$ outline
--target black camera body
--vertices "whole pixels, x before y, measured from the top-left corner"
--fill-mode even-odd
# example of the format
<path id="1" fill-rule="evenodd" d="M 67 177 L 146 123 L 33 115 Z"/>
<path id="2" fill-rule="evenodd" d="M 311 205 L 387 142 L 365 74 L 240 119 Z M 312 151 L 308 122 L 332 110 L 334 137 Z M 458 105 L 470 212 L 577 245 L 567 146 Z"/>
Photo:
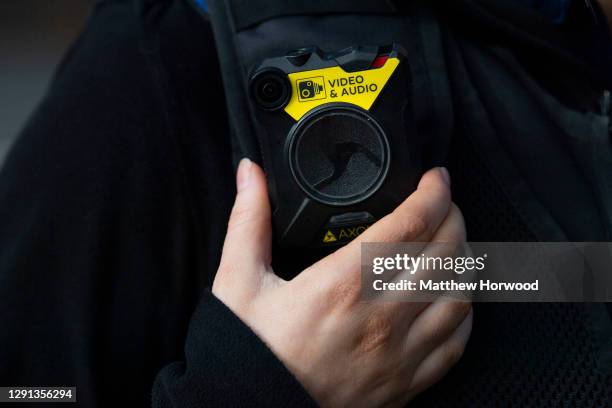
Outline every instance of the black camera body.
<path id="1" fill-rule="evenodd" d="M 316 47 L 301 48 L 283 56 L 264 60 L 252 75 L 249 84 L 256 130 L 268 179 L 273 212 L 275 238 L 282 247 L 334 247 L 350 242 L 380 218 L 389 213 L 415 189 L 422 169 L 420 144 L 413 116 L 410 73 L 407 59 L 399 45 L 385 47 L 354 46 L 337 52 L 326 54 Z"/>

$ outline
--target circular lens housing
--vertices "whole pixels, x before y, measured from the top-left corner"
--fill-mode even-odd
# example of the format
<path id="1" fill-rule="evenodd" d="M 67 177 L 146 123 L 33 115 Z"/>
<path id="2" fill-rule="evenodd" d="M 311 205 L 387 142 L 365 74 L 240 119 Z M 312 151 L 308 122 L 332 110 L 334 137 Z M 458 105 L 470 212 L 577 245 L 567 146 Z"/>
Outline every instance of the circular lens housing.
<path id="1" fill-rule="evenodd" d="M 299 121 L 292 129 L 289 135 L 288 150 L 289 163 L 294 179 L 303 191 L 312 198 L 327 205 L 340 206 L 353 205 L 364 201 L 373 195 L 383 183 L 389 170 L 390 158 L 388 140 L 381 126 L 364 110 L 347 105 L 335 104 L 322 107 L 313 111 Z"/>
<path id="2" fill-rule="evenodd" d="M 251 93 L 255 101 L 261 108 L 272 111 L 284 108 L 290 99 L 291 89 L 290 84 L 285 73 L 277 69 L 266 69 L 256 73 L 252 78 L 250 83 Z"/>

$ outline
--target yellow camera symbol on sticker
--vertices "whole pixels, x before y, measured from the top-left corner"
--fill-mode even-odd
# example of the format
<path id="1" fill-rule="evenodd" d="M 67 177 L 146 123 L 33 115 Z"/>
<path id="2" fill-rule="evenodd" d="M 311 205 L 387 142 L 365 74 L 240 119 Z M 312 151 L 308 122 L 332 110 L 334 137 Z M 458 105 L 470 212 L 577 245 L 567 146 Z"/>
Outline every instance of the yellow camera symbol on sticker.
<path id="1" fill-rule="evenodd" d="M 298 98 L 300 102 L 306 102 L 316 100 L 324 99 L 327 97 L 325 89 L 325 80 L 323 76 L 308 78 L 297 81 L 297 86 Z"/>

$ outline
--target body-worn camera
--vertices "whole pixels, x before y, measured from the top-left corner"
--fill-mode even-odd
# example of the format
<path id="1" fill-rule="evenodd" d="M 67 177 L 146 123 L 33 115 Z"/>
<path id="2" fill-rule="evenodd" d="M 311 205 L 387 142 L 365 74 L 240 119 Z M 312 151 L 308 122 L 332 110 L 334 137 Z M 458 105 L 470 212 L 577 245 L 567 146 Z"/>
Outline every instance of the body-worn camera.
<path id="1" fill-rule="evenodd" d="M 276 239 L 284 247 L 321 247 L 342 245 L 357 237 L 376 221 L 391 211 L 414 190 L 421 171 L 421 156 L 412 115 L 410 72 L 407 60 L 398 44 L 384 47 L 357 46 L 327 54 L 316 47 L 302 48 L 288 53 L 284 56 L 265 60 L 254 72 L 249 83 L 252 100 L 256 106 L 253 112 L 266 172 L 268 176 Z"/>

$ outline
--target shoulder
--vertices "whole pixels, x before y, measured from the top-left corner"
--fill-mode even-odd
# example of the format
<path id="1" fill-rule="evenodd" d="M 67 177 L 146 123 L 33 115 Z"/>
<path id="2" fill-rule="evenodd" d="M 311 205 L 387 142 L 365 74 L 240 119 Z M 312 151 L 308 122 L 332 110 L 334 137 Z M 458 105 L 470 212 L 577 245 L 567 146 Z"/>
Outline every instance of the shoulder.
<path id="1" fill-rule="evenodd" d="M 63 59 L 45 96 L 21 133 L 4 166 L 3 181 L 7 181 L 7 173 L 65 176 L 61 169 L 73 173 L 80 166 L 127 165 L 136 155 L 169 154 L 168 145 L 177 145 L 172 135 L 178 132 L 174 127 L 182 120 L 176 116 L 183 115 L 178 106 L 189 109 L 180 99 L 185 98 L 185 88 L 192 87 L 194 75 L 210 78 L 210 91 L 215 93 L 215 99 L 223 97 L 212 34 L 208 22 L 203 19 L 183 1 L 144 0 L 136 1 L 105 0 L 97 2 L 84 31 Z M 224 105 L 217 102 L 215 110 L 224 109 Z M 32 166 L 38 166 L 41 171 L 34 173 Z"/>
<path id="2" fill-rule="evenodd" d="M 147 196 L 166 195 L 181 196 L 185 187 L 184 154 L 179 150 L 189 145 L 197 130 L 203 143 L 214 143 L 225 154 L 228 149 L 222 136 L 225 131 L 223 94 L 212 34 L 208 23 L 183 1 L 144 0 L 136 1 L 104 0 L 97 3 L 83 32 L 67 54 L 58 69 L 46 95 L 20 134 L 0 173 L 0 206 L 6 209 L 15 206 L 15 213 L 23 213 L 22 203 L 31 203 L 38 200 L 57 207 L 65 214 L 67 208 L 78 209 L 87 198 L 97 207 L 128 192 L 146 192 Z M 188 128 L 183 127 L 191 120 L 187 117 L 196 117 L 199 122 Z M 215 100 L 207 104 L 198 104 L 199 100 Z"/>

